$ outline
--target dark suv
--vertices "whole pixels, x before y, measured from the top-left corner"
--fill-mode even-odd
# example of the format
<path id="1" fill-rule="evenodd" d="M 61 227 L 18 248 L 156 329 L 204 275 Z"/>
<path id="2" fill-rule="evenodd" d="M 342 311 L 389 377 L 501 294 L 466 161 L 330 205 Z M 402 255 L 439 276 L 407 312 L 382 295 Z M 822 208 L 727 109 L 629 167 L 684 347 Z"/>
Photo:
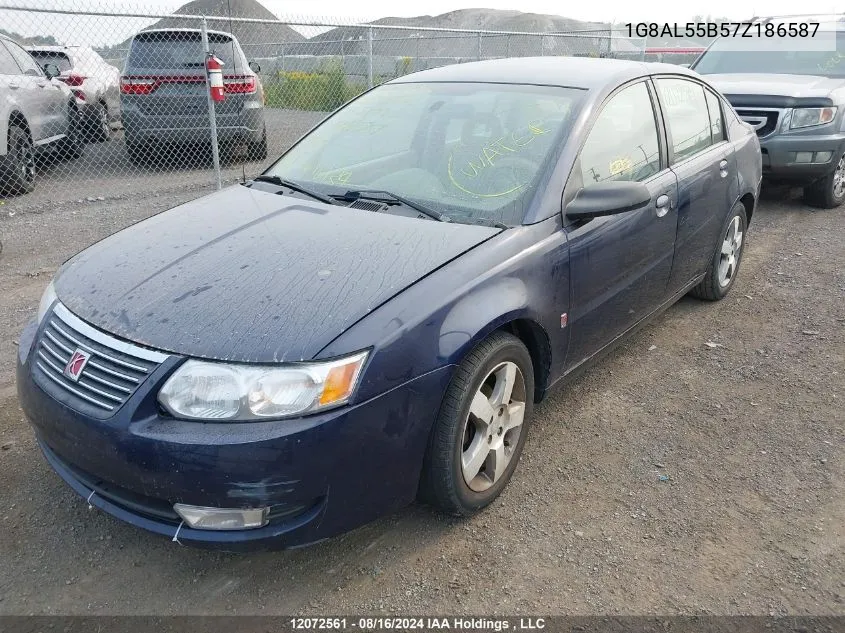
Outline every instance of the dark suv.
<path id="1" fill-rule="evenodd" d="M 200 29 L 151 29 L 135 35 L 131 43 L 123 75 L 120 80 L 121 108 L 128 154 L 133 161 L 146 160 L 154 148 L 158 155 L 162 144 L 183 144 L 211 141 L 204 56 Z M 246 143 L 249 159 L 264 159 L 267 153 L 263 90 L 259 79 L 234 36 L 221 31 L 208 31 L 210 51 L 223 62 L 225 101 L 216 103 L 216 118 L 218 138 L 223 150 L 231 150 Z"/>
<path id="2" fill-rule="evenodd" d="M 746 41 L 747 50 L 740 50 L 744 44 L 737 40 L 716 40 L 691 67 L 704 76 L 725 95 L 742 119 L 755 128 L 761 143 L 765 179 L 790 182 L 804 187 L 804 200 L 811 205 L 826 208 L 837 207 L 845 201 L 845 61 L 845 25 L 829 21 L 818 28 L 836 42 L 836 50 L 795 50 L 786 37 L 776 50 L 760 50 L 754 38 Z"/>

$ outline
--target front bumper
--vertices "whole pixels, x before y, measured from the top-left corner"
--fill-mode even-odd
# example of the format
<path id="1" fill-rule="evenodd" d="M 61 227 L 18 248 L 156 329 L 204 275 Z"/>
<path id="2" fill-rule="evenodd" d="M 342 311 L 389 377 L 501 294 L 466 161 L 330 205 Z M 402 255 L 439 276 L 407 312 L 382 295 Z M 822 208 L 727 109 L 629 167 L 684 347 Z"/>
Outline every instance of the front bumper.
<path id="1" fill-rule="evenodd" d="M 49 395 L 33 380 L 30 356 L 37 329 L 32 324 L 21 336 L 17 369 L 18 391 L 21 405 L 52 468 L 88 503 L 126 522 L 185 544 L 232 550 L 291 547 L 313 543 L 358 526 L 410 503 L 415 497 L 427 439 L 451 373 L 451 367 L 443 367 L 363 403 L 297 419 L 251 423 L 201 423 L 176 420 L 161 415 L 154 401 L 159 387 L 180 361 L 164 362 L 112 417 L 102 420 L 81 414 Z M 218 507 L 270 507 L 270 522 L 265 527 L 249 530 L 219 531 L 188 529 L 172 512 L 173 503 Z"/>
<path id="2" fill-rule="evenodd" d="M 775 134 L 759 140 L 763 156 L 763 173 L 765 177 L 781 180 L 808 183 L 825 176 L 833 171 L 839 159 L 845 151 L 845 132 L 826 135 L 804 134 L 792 132 L 785 134 Z M 824 162 L 810 163 L 800 163 L 795 160 L 797 152 L 831 152 L 831 158 Z"/>

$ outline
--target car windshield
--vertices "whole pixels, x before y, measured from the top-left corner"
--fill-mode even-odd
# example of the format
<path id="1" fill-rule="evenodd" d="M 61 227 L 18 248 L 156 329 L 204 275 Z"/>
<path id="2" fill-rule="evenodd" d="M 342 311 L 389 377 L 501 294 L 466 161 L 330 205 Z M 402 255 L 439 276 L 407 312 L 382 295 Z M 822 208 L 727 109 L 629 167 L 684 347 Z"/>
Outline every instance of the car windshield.
<path id="1" fill-rule="evenodd" d="M 139 34 L 133 40 L 126 68 L 135 69 L 161 69 L 168 70 L 198 68 L 203 69 L 205 57 L 203 53 L 201 34 L 197 32 L 176 32 L 161 31 Z M 209 48 L 223 63 L 224 72 L 234 68 L 236 60 L 234 52 L 234 44 L 231 38 L 219 34 L 209 33 Z"/>
<path id="2" fill-rule="evenodd" d="M 750 38 L 746 41 L 735 39 L 731 41 L 719 40 L 694 64 L 694 69 L 701 74 L 746 73 L 813 75 L 841 78 L 845 76 L 845 32 L 836 32 L 836 50 L 788 50 L 788 45 L 779 50 L 753 50 L 755 38 Z M 739 50 L 741 46 L 745 46 L 750 50 Z"/>
<path id="3" fill-rule="evenodd" d="M 46 64 L 51 63 L 56 65 L 61 73 L 66 73 L 72 69 L 72 63 L 67 54 L 55 51 L 47 51 L 29 50 L 31 55 L 39 65 L 43 68 Z"/>
<path id="4" fill-rule="evenodd" d="M 584 90 L 546 86 L 474 83 L 402 83 L 385 85 L 367 93 L 340 110 L 304 138 L 271 167 L 268 173 L 298 183 L 325 194 L 340 195 L 348 191 L 384 190 L 435 211 L 456 222 L 495 222 L 512 226 L 521 224 L 532 196 L 565 142 L 576 107 Z"/>

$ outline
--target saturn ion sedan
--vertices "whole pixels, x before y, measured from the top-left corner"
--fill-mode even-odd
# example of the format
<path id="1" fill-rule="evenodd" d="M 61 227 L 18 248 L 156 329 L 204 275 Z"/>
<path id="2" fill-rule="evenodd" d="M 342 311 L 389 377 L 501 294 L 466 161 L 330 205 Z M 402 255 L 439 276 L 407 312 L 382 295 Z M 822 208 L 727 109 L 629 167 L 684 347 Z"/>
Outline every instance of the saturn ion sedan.
<path id="1" fill-rule="evenodd" d="M 471 515 L 494 501 L 512 477 L 527 437 L 533 404 L 639 325 L 686 294 L 710 301 L 724 298 L 736 281 L 761 181 L 761 154 L 756 134 L 700 76 L 676 66 L 584 58 L 523 58 L 456 65 L 405 76 L 373 89 L 343 107 L 301 139 L 262 175 L 142 221 L 82 251 L 61 266 L 19 342 L 18 384 L 20 400 L 48 463 L 87 503 L 132 524 L 185 544 L 231 549 L 312 544 L 420 499 L 452 514 Z"/>

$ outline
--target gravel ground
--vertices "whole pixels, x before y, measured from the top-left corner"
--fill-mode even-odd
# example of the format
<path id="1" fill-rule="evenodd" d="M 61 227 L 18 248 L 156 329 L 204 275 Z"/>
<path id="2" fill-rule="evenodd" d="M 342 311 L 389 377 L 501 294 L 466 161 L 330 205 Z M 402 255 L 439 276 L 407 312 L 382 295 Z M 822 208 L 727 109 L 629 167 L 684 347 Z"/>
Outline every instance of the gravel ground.
<path id="1" fill-rule="evenodd" d="M 49 277 L 66 257 L 116 230 L 200 193 L 190 170 L 137 181 L 128 178 L 56 200 L 31 196 L 0 206 L 0 230 L 5 247 L 0 258 L 0 324 L 0 602 L 0 614 L 288 614 L 292 613 L 629 614 L 845 614 L 845 467 L 842 460 L 845 435 L 845 212 L 810 210 L 788 191 L 770 189 L 755 214 L 739 279 L 729 298 L 714 305 L 684 298 L 575 383 L 556 392 L 537 408 L 520 467 L 500 500 L 474 519 L 456 521 L 417 505 L 318 546 L 287 552 L 234 555 L 183 548 L 91 510 L 45 465 L 16 401 L 13 372 L 16 336 L 33 313 Z"/>

